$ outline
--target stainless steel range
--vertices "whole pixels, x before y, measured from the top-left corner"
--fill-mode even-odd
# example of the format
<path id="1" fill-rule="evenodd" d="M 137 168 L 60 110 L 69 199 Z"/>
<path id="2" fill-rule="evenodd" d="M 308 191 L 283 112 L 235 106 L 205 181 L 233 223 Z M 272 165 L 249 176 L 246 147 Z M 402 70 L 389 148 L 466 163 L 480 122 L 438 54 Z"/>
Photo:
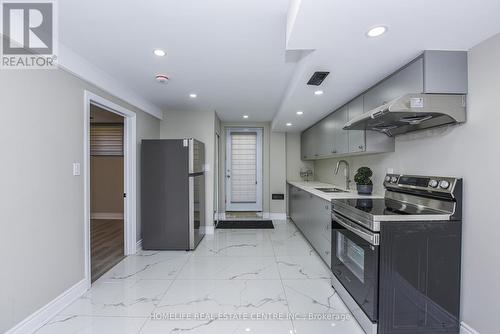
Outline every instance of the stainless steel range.
<path id="1" fill-rule="evenodd" d="M 368 333 L 459 333 L 459 323 L 462 191 L 462 179 L 456 178 L 388 174 L 385 179 L 385 197 L 378 199 L 332 199 L 332 284 L 363 328 Z"/>

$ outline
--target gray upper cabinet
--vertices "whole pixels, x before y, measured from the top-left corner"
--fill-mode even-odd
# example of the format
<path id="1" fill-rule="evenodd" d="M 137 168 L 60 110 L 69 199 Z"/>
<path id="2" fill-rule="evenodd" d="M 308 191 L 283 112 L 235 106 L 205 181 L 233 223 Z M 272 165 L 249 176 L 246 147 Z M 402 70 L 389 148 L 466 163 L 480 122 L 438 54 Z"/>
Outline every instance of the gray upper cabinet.
<path id="1" fill-rule="evenodd" d="M 311 160 L 346 155 L 390 152 L 394 152 L 394 139 L 383 134 L 370 131 L 358 130 L 360 131 L 343 130 L 343 126 L 351 119 L 363 113 L 363 96 L 360 96 L 346 105 L 340 108 L 310 128 L 301 133 L 301 154 L 302 160 Z"/>
<path id="2" fill-rule="evenodd" d="M 343 126 L 350 120 L 363 113 L 368 112 L 406 94 L 412 93 L 445 94 L 466 94 L 468 85 L 467 70 L 467 51 L 424 51 L 418 58 L 417 58 L 375 85 L 310 128 L 302 133 L 302 159 L 318 159 L 340 155 L 394 152 L 394 139 L 378 132 L 359 130 L 343 130 Z"/>
<path id="3" fill-rule="evenodd" d="M 322 141 L 319 135 L 319 131 L 320 125 L 315 125 L 302 133 L 301 138 L 301 156 L 303 160 L 309 160 L 317 158 L 319 155 L 317 149 L 318 144 Z"/>
<path id="4" fill-rule="evenodd" d="M 348 131 L 342 129 L 348 120 L 348 110 L 347 106 L 345 106 L 332 113 L 335 127 L 334 129 L 335 137 L 334 135 L 335 141 L 335 147 L 334 154 L 343 154 L 348 153 L 349 149 L 348 138 Z"/>
<path id="5" fill-rule="evenodd" d="M 402 69 L 379 83 L 364 94 L 364 111 L 367 112 L 407 93 L 422 93 L 424 85 L 423 70 L 423 59 L 419 58 Z"/>
<path id="6" fill-rule="evenodd" d="M 302 132 L 301 139 L 301 156 L 303 160 L 309 160 L 330 157 L 339 154 L 345 154 L 349 152 L 349 131 L 343 130 L 343 127 L 348 120 L 348 108 L 346 106 L 331 114 L 312 127 Z"/>
<path id="7" fill-rule="evenodd" d="M 321 157 L 327 157 L 336 154 L 346 153 L 348 149 L 347 136 L 347 131 L 342 129 L 347 120 L 347 114 L 345 108 L 342 108 L 331 114 L 318 123 L 320 126 L 320 136 L 321 140 L 318 145 L 319 155 Z"/>
<path id="8" fill-rule="evenodd" d="M 367 131 L 359 130 L 348 131 L 349 152 L 355 153 L 364 152 L 366 148 L 365 143 L 366 138 L 365 133 Z M 354 100 L 349 103 L 347 107 L 348 111 L 348 121 L 360 115 L 364 112 L 363 96 L 359 96 Z"/>
<path id="9" fill-rule="evenodd" d="M 334 120 L 332 114 L 318 123 L 319 126 L 318 133 L 319 142 L 316 148 L 318 156 L 321 157 L 325 157 L 330 155 L 336 151 L 335 130 L 334 132 L 335 125 Z"/>
<path id="10" fill-rule="evenodd" d="M 423 74 L 424 72 L 424 93 L 461 94 L 468 94 L 468 66 L 467 51 L 452 51 L 430 50 L 424 52 L 422 56 L 424 63 Z"/>
<path id="11" fill-rule="evenodd" d="M 467 94 L 468 81 L 467 72 L 467 52 L 463 51 L 448 51 L 433 50 L 426 51 L 419 57 L 374 86 L 364 94 L 364 111 L 367 112 L 405 94 L 412 93 L 447 94 Z"/>
<path id="12" fill-rule="evenodd" d="M 363 97 L 361 96 L 345 106 L 340 108 L 301 134 L 301 156 L 302 160 L 310 160 L 319 159 L 343 155 L 366 153 L 371 153 L 394 152 L 394 139 L 383 134 L 363 130 L 359 131 L 343 130 L 343 126 L 351 119 L 359 114 L 363 113 Z"/>

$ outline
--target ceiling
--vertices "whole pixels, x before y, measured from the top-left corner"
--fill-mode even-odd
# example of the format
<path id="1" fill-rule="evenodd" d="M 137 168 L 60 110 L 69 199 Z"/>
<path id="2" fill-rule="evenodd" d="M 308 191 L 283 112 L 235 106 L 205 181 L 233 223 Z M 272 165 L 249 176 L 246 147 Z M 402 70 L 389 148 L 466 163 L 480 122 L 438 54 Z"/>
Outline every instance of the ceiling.
<path id="1" fill-rule="evenodd" d="M 467 50 L 482 41 L 500 32 L 500 0 L 494 0 L 417 0 L 409 1 L 387 0 L 301 0 L 296 16 L 292 19 L 293 25 L 288 28 L 287 43 L 287 50 L 313 50 L 301 61 L 287 90 L 286 97 L 273 121 L 273 131 L 301 131 L 350 100 L 427 49 L 458 50 Z M 323 95 L 316 97 L 313 92 L 317 87 L 308 87 L 306 83 L 313 72 L 322 70 L 331 72 L 320 88 L 325 91 Z M 388 28 L 387 33 L 377 38 L 369 38 L 365 36 L 369 29 L 382 24 Z M 296 115 L 296 110 L 301 110 L 305 113 L 300 117 Z M 292 122 L 292 127 L 285 127 L 286 122 Z"/>
<path id="2" fill-rule="evenodd" d="M 59 38 L 61 43 L 128 86 L 143 97 L 164 110 L 186 111 L 199 110 L 215 110 L 223 121 L 241 121 L 243 115 L 249 115 L 248 122 L 271 121 L 279 106 L 295 65 L 285 61 L 285 35 L 288 0 L 212 0 L 208 1 L 190 0 L 149 0 L 145 3 L 129 0 L 112 1 L 92 0 L 67 0 L 59 2 Z M 171 78 L 168 84 L 159 84 L 153 79 L 157 73 L 165 74 Z M 167 52 L 166 57 L 158 57 L 153 54 L 154 48 L 160 48 Z M 198 97 L 194 100 L 189 98 L 189 93 L 196 93 Z"/>
<path id="3" fill-rule="evenodd" d="M 212 0 L 208 1 L 184 0 L 150 0 L 141 6 L 135 1 L 66 0 L 59 2 L 59 38 L 61 43 L 145 99 L 163 110 L 189 111 L 198 110 L 216 110 L 222 120 L 228 122 L 242 121 L 255 122 L 272 121 L 274 131 L 301 131 L 352 98 L 426 49 L 466 50 L 500 31 L 500 0 L 417 0 L 412 1 L 374 0 Z M 313 94 L 314 88 L 305 84 L 315 70 L 324 70 L 332 72 L 321 86 L 325 93 L 319 97 Z M 389 30 L 384 36 L 370 39 L 365 36 L 368 29 L 379 24 L 386 25 Z M 167 85 L 154 82 L 154 76 L 159 73 L 169 75 L 170 81 Z M 154 48 L 160 48 L 168 52 L 164 58 L 153 55 Z M 196 99 L 189 98 L 189 93 L 197 93 Z M 296 116 L 297 110 L 302 110 L 304 115 Z M 248 120 L 243 120 L 242 115 L 249 115 Z M 289 121 L 293 126 L 284 126 Z"/>

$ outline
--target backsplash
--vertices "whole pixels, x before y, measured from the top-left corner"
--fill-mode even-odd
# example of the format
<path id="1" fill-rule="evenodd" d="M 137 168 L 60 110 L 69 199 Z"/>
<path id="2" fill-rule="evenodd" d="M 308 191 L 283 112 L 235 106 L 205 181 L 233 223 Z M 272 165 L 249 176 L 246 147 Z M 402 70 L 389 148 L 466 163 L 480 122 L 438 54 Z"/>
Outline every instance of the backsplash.
<path id="1" fill-rule="evenodd" d="M 338 175 L 334 175 L 335 168 L 338 161 L 343 159 L 349 162 L 350 168 L 351 189 L 355 189 L 354 175 L 359 167 L 366 166 L 371 168 L 374 173 L 372 179 L 374 186 L 374 192 L 383 192 L 383 187 L 382 185 L 386 170 L 382 167 L 383 171 L 379 171 L 382 161 L 387 159 L 386 154 L 381 154 L 377 155 L 365 156 L 363 160 L 362 157 L 352 157 L 331 159 L 317 160 L 314 165 L 315 176 L 315 180 L 328 183 L 333 184 L 341 188 L 345 188 L 345 166 L 341 165 Z"/>
<path id="2" fill-rule="evenodd" d="M 390 167 L 395 173 L 408 174 L 464 177 L 467 172 L 462 161 L 463 153 L 451 156 L 452 151 L 464 149 L 463 140 L 473 125 L 469 123 L 465 125 L 439 128 L 398 136 L 396 140 L 396 149 L 394 153 L 389 153 L 320 160 L 316 160 L 314 164 L 315 180 L 334 184 L 340 187 L 345 187 L 344 165 L 342 165 L 337 176 L 333 173 L 337 162 L 342 159 L 347 160 L 350 165 L 351 173 L 350 177 L 352 181 L 359 167 L 366 166 L 371 168 L 374 174 L 372 178 L 374 185 L 374 192 L 384 192 L 383 180 Z M 355 188 L 354 180 L 350 187 Z"/>

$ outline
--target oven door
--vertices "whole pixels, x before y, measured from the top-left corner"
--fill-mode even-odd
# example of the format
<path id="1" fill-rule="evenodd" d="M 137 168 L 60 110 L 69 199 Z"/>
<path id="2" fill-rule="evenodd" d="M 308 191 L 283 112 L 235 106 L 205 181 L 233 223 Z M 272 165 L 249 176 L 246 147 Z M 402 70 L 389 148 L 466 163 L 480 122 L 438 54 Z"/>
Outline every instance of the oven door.
<path id="1" fill-rule="evenodd" d="M 377 321 L 378 313 L 378 276 L 379 254 L 379 234 L 368 230 L 338 213 L 334 212 L 332 215 L 332 257 L 331 268 L 333 273 L 369 318 L 372 321 Z"/>

